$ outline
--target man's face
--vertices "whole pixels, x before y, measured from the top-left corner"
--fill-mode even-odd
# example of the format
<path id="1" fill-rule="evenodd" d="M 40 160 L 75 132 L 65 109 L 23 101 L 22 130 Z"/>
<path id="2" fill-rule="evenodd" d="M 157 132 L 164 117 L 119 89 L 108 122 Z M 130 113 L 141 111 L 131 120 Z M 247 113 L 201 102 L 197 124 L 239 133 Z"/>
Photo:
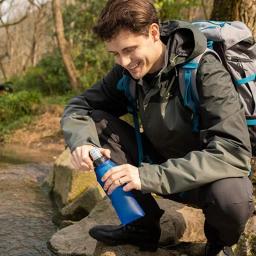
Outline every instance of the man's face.
<path id="1" fill-rule="evenodd" d="M 159 33 L 158 24 L 154 28 L 150 27 L 148 36 L 140 34 L 134 33 L 128 30 L 122 30 L 111 40 L 106 42 L 106 47 L 109 52 L 114 54 L 115 62 L 125 68 L 131 75 L 135 79 L 140 79 L 148 73 L 152 73 L 157 71 L 161 68 L 163 60 L 162 59 L 162 44 L 159 38 Z"/>

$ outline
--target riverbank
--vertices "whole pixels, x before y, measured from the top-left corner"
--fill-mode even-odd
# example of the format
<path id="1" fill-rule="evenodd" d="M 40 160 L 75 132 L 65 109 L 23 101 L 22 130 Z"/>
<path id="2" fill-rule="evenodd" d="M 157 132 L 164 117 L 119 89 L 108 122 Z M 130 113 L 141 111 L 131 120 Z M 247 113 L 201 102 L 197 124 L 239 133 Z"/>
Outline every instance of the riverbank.
<path id="1" fill-rule="evenodd" d="M 54 215 L 54 207 L 47 193 L 42 189 L 41 184 L 52 168 L 55 161 L 64 149 L 64 142 L 59 123 L 63 108 L 57 105 L 52 105 L 44 113 L 36 117 L 33 122 L 15 131 L 6 137 L 5 143 L 0 144 L 0 190 L 1 196 L 0 203 L 1 207 L 0 212 L 1 217 L 0 224 L 1 229 L 0 234 L 3 238 L 0 242 L 0 255 L 6 255 L 13 256 L 17 255 L 50 256 L 54 255 L 47 249 L 47 243 L 51 237 L 57 230 L 56 226 L 51 222 Z"/>
<path id="2" fill-rule="evenodd" d="M 21 128 L 16 130 L 7 136 L 4 143 L 1 144 L 1 148 L 0 153 L 1 159 L 8 159 L 12 158 L 17 161 L 21 160 L 24 162 L 54 162 L 64 149 L 65 145 L 61 130 L 60 129 L 60 120 L 63 110 L 63 106 L 55 105 L 50 105 L 44 113 L 38 116 L 30 123 Z"/>

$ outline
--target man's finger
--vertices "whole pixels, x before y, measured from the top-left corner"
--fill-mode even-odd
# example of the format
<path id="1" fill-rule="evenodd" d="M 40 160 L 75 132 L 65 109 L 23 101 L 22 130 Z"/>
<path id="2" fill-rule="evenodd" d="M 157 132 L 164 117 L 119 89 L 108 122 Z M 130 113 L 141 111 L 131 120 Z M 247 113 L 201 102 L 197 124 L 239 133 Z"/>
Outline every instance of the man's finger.
<path id="1" fill-rule="evenodd" d="M 122 171 L 114 173 L 112 176 L 111 176 L 105 181 L 103 189 L 107 191 L 112 184 L 117 185 L 115 186 L 120 186 L 127 182 L 129 180 L 127 176 L 125 176 L 125 172 Z"/>
<path id="2" fill-rule="evenodd" d="M 133 182 L 128 182 L 127 184 L 123 186 L 123 189 L 125 192 L 133 190 L 133 189 L 138 190 L 139 189 L 137 185 Z"/>
<path id="3" fill-rule="evenodd" d="M 103 176 L 101 180 L 103 181 L 101 182 L 105 182 L 109 177 L 115 173 L 119 172 L 124 169 L 123 168 L 122 166 L 124 165 L 119 165 L 121 166 L 117 166 L 113 167 L 106 172 Z"/>
<path id="4" fill-rule="evenodd" d="M 72 155 L 71 160 L 76 169 L 79 169 L 80 168 L 80 164 L 79 157 L 78 157 L 76 152 L 73 152 Z"/>
<path id="5" fill-rule="evenodd" d="M 130 191 L 133 189 L 135 189 L 133 184 L 132 183 L 131 181 L 130 183 L 127 183 L 124 187 L 123 185 L 123 189 L 125 192 Z"/>
<path id="6" fill-rule="evenodd" d="M 114 190 L 121 185 L 117 185 L 113 183 L 112 184 L 107 191 L 107 194 L 110 195 L 111 195 Z"/>
<path id="7" fill-rule="evenodd" d="M 101 148 L 103 149 L 100 150 L 103 155 L 110 159 L 111 157 L 111 151 L 108 149 Z"/>
<path id="8" fill-rule="evenodd" d="M 74 169 L 78 169 L 78 166 L 76 161 L 72 155 L 71 160 L 71 164 L 73 165 Z"/>
<path id="9" fill-rule="evenodd" d="M 81 162 L 82 165 L 83 163 L 87 165 L 89 169 L 93 169 L 93 163 L 90 157 L 88 156 L 90 155 L 85 155 L 85 153 L 82 157 Z"/>

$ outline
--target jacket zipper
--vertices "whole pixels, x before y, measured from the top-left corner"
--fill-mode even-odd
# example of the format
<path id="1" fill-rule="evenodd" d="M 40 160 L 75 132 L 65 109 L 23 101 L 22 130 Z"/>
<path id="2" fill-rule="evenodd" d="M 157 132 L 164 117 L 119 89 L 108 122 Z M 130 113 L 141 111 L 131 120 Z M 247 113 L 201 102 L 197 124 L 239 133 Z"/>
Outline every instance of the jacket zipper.
<path id="1" fill-rule="evenodd" d="M 226 56 L 226 57 L 228 61 L 241 62 L 252 62 L 252 60 L 243 58 L 241 58 L 233 56 Z"/>

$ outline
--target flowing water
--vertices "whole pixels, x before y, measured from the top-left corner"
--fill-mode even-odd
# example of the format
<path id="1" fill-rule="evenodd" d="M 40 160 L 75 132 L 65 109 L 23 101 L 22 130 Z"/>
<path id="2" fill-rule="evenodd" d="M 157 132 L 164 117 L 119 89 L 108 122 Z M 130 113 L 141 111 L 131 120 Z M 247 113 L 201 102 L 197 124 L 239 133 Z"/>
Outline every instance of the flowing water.
<path id="1" fill-rule="evenodd" d="M 47 193 L 43 191 L 41 185 L 44 178 L 47 174 L 52 165 L 47 158 L 43 157 L 39 152 L 33 152 L 30 157 L 28 153 L 25 158 L 21 159 L 13 154 L 3 154 L 2 149 L 0 152 L 0 256 L 44 256 L 53 255 L 47 248 L 47 242 L 56 231 L 56 228 L 51 220 L 53 213 L 53 206 Z M 46 162 L 42 162 L 42 160 L 47 160 Z"/>

